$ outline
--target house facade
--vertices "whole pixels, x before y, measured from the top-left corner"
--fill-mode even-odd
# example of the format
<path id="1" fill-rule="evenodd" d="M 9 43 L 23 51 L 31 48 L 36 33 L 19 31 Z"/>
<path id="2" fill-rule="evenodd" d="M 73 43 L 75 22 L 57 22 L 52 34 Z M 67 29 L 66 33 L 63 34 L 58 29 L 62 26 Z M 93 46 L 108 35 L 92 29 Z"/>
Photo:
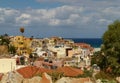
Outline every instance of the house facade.
<path id="1" fill-rule="evenodd" d="M 25 55 L 29 55 L 30 54 L 32 50 L 31 46 L 32 40 L 31 38 L 27 38 L 23 36 L 16 36 L 11 39 L 11 43 L 10 44 L 14 46 L 16 49 L 16 53 L 19 55 L 23 55 L 24 54 Z M 29 56 L 27 56 L 27 57 L 28 57 Z"/>
<path id="2" fill-rule="evenodd" d="M 1 58 L 0 61 L 0 73 L 6 73 L 12 71 L 14 71 L 16 68 L 16 59 L 6 58 Z"/>

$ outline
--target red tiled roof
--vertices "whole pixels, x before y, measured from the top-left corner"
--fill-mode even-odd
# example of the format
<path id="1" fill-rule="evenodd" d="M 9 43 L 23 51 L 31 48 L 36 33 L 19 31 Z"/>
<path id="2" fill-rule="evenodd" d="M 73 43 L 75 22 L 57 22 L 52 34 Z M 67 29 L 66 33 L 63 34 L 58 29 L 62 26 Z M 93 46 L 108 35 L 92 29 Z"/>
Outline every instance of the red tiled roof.
<path id="1" fill-rule="evenodd" d="M 22 68 L 17 70 L 17 72 L 21 74 L 24 78 L 30 78 L 38 74 L 46 72 L 52 72 L 52 70 L 47 69 L 43 68 L 39 68 L 34 66 L 26 66 L 28 67 L 24 67 Z"/>
<path id="2" fill-rule="evenodd" d="M 24 67 L 17 70 L 17 72 L 21 74 L 24 78 L 29 78 L 33 77 L 38 70 L 38 68 L 33 66 L 26 66 L 28 67 Z"/>
<path id="3" fill-rule="evenodd" d="M 67 66 L 59 68 L 55 71 L 59 72 L 63 72 L 65 76 L 74 77 L 72 76 L 77 76 L 84 73 L 83 72 L 83 71 L 79 69 Z"/>
<path id="4" fill-rule="evenodd" d="M 90 44 L 82 43 L 76 43 L 74 44 L 80 46 L 84 48 L 88 48 L 91 47 Z"/>
<path id="5" fill-rule="evenodd" d="M 86 48 L 92 50 L 93 50 L 93 46 L 92 48 L 91 45 L 86 43 L 75 43 L 75 45 L 80 46 L 82 48 Z"/>
<path id="6" fill-rule="evenodd" d="M 1 72 L 0 75 L 0 81 L 2 78 L 3 74 Z"/>
<path id="7" fill-rule="evenodd" d="M 54 71 L 49 69 L 43 68 L 39 68 L 39 69 L 36 73 L 36 74 L 45 73 L 43 72 L 50 73 Z"/>
<path id="8" fill-rule="evenodd" d="M 47 73 L 51 73 L 55 71 L 56 72 L 63 72 L 65 76 L 72 76 L 70 77 L 74 76 L 77 76 L 84 73 L 83 72 L 81 69 L 79 69 L 75 68 L 66 66 L 64 67 L 59 68 L 55 70 L 46 69 L 44 68 L 40 68 L 33 66 L 26 66 L 28 67 L 24 67 L 22 68 L 17 70 L 17 72 L 21 74 L 24 78 L 30 78 L 36 75 L 46 72 Z"/>

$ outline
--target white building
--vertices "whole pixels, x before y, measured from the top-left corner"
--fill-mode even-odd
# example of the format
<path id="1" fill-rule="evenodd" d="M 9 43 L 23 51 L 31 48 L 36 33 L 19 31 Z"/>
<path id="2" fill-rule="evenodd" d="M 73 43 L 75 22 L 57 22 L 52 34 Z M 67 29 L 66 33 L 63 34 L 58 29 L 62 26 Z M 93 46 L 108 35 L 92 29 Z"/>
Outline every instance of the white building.
<path id="1" fill-rule="evenodd" d="M 43 55 L 43 54 L 47 52 L 41 50 L 43 49 L 40 47 L 36 47 L 34 52 L 32 53 L 36 53 L 39 57 Z"/>
<path id="2" fill-rule="evenodd" d="M 50 50 L 57 53 L 57 58 L 62 58 L 66 57 L 66 49 L 70 47 L 66 47 L 57 46 L 48 48 Z"/>
<path id="3" fill-rule="evenodd" d="M 7 58 L 3 58 L 1 59 L 0 60 L 0 73 L 6 73 L 12 71 L 14 71 L 16 68 L 16 59 Z"/>

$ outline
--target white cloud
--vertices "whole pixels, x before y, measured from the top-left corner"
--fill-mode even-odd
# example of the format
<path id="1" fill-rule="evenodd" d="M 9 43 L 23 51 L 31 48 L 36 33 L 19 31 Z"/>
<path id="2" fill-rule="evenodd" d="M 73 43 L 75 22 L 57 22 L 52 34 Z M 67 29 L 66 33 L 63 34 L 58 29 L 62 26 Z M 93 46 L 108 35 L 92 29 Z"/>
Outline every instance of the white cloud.
<path id="1" fill-rule="evenodd" d="M 100 19 L 99 18 L 98 23 L 104 25 L 105 24 L 109 24 L 113 22 L 110 20 L 104 19 Z"/>
<path id="2" fill-rule="evenodd" d="M 119 16 L 120 14 L 120 7 L 108 7 L 104 9 L 103 12 L 104 13 L 108 15 L 109 14 L 110 15 Z"/>
<path id="3" fill-rule="evenodd" d="M 57 26 L 60 25 L 60 20 L 56 19 L 51 19 L 49 23 L 49 25 L 53 26 Z"/>
<path id="4" fill-rule="evenodd" d="M 68 25 L 75 24 L 76 20 L 78 20 L 79 17 L 80 19 L 80 13 L 84 11 L 83 7 L 71 6 L 70 6 L 64 5 L 66 6 L 56 7 L 58 8 L 46 9 L 37 9 L 25 10 L 23 13 L 22 11 L 20 16 L 16 18 L 17 23 L 21 23 L 32 25 L 32 24 L 35 25 L 32 23 L 40 23 L 37 25 L 41 24 L 39 25 L 43 24 L 41 25 L 55 26 L 59 26 L 63 25 L 61 26 L 66 25 L 64 26 Z M 30 24 L 29 23 L 30 21 Z"/>
<path id="5" fill-rule="evenodd" d="M 94 24 L 95 22 L 95 25 L 100 24 L 104 24 L 104 25 L 112 22 L 114 17 L 112 16 L 120 17 L 118 16 L 120 13 L 120 8 L 118 7 L 117 6 L 115 10 L 115 7 L 109 7 L 103 8 L 99 8 L 99 10 L 81 6 L 71 6 L 65 5 L 63 6 L 54 8 L 46 9 L 26 9 L 22 11 L 20 10 L 10 9 L 4 8 L 0 8 L 0 23 L 7 23 L 9 20 L 9 24 L 10 23 L 14 25 L 23 26 L 31 26 L 35 25 L 39 26 L 43 25 L 41 26 L 49 26 L 47 27 L 56 26 L 72 26 L 70 25 L 82 26 L 88 24 Z"/>
<path id="6" fill-rule="evenodd" d="M 31 20 L 31 15 L 23 13 L 24 14 L 22 14 L 18 17 L 16 17 L 16 22 L 17 24 L 26 25 L 30 24 Z"/>
<path id="7" fill-rule="evenodd" d="M 79 20 L 80 16 L 79 14 L 72 14 L 70 15 L 68 20 L 71 20 L 71 21 L 68 21 L 69 24 L 71 24 L 72 22 L 75 22 Z M 70 23 L 69 22 L 70 22 Z"/>
<path id="8" fill-rule="evenodd" d="M 7 25 L 8 24 L 12 25 L 15 24 L 15 20 L 16 16 L 20 14 L 21 13 L 17 10 L 10 8 L 0 8 L 0 22 L 3 24 Z"/>
<path id="9" fill-rule="evenodd" d="M 65 3 L 63 4 L 65 5 L 61 6 L 52 8 L 44 9 L 34 9 L 30 8 L 28 9 L 18 10 L 10 8 L 0 8 L 0 24 L 4 24 L 6 27 L 8 23 L 9 24 L 16 27 L 23 26 L 28 27 L 33 26 L 41 28 L 41 30 L 44 30 L 45 26 L 48 29 L 55 29 L 52 31 L 56 31 L 55 27 L 56 29 L 57 27 L 59 33 L 60 29 L 63 33 L 66 33 L 68 30 L 68 28 L 72 30 L 70 32 L 74 34 L 79 34 L 79 31 L 84 34 L 83 32 L 85 32 L 82 30 L 88 30 L 88 33 L 91 32 L 91 34 L 94 34 L 94 30 L 98 31 L 99 34 L 104 32 L 106 29 L 108 24 L 113 22 L 114 20 L 119 19 L 120 19 L 120 8 L 119 4 L 120 0 L 116 0 L 116 2 L 113 0 L 107 1 L 109 0 L 58 0 L 37 0 L 43 2 L 43 1 L 47 2 L 49 1 L 50 3 L 58 1 L 57 2 Z M 53 27 L 55 28 L 50 28 Z M 103 27 L 102 29 L 100 28 Z M 76 30 L 77 29 L 79 30 Z M 100 31 L 102 32 L 99 32 Z"/>
<path id="10" fill-rule="evenodd" d="M 0 15 L 5 16 L 10 16 L 21 13 L 17 10 L 9 8 L 0 8 Z"/>

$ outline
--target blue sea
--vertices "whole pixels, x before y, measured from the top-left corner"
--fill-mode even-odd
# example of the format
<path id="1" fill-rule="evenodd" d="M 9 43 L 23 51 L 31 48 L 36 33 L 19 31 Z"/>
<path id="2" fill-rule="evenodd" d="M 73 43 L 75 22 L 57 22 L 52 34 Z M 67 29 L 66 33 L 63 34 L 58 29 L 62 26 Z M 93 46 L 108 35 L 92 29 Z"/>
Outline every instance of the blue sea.
<path id="1" fill-rule="evenodd" d="M 76 43 L 85 43 L 89 44 L 93 47 L 95 48 L 99 48 L 100 47 L 102 43 L 102 39 L 100 38 L 66 38 L 72 40 Z"/>

